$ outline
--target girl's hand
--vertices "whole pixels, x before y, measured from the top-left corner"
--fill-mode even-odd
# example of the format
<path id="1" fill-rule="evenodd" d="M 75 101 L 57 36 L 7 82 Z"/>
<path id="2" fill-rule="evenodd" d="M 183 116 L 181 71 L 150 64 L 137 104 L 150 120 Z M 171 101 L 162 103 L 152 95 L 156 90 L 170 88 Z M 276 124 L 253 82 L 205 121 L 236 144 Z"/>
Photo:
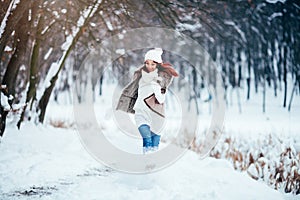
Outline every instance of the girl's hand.
<path id="1" fill-rule="evenodd" d="M 163 78 L 161 77 L 155 77 L 154 80 L 155 80 L 159 83 L 162 82 Z"/>

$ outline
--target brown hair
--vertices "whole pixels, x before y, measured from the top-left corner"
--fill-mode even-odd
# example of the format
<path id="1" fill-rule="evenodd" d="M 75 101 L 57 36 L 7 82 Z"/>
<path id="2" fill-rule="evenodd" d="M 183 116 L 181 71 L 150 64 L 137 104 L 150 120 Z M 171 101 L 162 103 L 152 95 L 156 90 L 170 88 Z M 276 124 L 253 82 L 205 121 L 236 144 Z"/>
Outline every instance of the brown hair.
<path id="1" fill-rule="evenodd" d="M 164 71 L 171 75 L 175 77 L 178 77 L 179 76 L 175 69 L 174 69 L 170 63 L 158 63 L 158 70 Z"/>

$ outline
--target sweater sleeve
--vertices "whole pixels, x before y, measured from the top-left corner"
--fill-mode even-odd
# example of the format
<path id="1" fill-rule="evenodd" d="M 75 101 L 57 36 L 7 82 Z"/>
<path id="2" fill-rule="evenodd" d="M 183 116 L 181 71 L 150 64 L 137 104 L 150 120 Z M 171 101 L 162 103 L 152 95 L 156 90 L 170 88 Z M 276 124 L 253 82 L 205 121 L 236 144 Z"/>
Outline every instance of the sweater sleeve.
<path id="1" fill-rule="evenodd" d="M 165 94 L 162 94 L 161 91 L 161 86 L 157 83 L 155 81 L 152 85 L 153 91 L 156 98 L 160 104 L 164 103 L 165 99 Z"/>

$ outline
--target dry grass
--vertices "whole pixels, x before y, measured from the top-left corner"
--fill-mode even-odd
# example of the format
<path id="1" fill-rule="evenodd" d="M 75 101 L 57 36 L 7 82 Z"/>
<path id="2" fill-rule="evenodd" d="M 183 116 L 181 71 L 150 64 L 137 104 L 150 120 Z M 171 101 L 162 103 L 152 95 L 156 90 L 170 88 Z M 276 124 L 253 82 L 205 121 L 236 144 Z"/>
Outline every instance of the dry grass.
<path id="1" fill-rule="evenodd" d="M 254 141 L 237 140 L 233 137 L 228 136 L 221 138 L 216 147 L 211 151 L 210 156 L 217 158 L 221 158 L 229 160 L 233 165 L 236 170 L 243 171 L 247 171 L 249 176 L 256 180 L 262 180 L 274 189 L 283 191 L 287 193 L 292 193 L 296 195 L 300 195 L 300 152 L 295 150 L 292 143 L 283 141 L 270 135 L 260 140 Z"/>
<path id="2" fill-rule="evenodd" d="M 56 128 L 64 128 L 66 129 L 71 128 L 75 125 L 72 123 L 66 122 L 65 120 L 51 119 L 50 118 L 49 123 L 50 125 Z"/>

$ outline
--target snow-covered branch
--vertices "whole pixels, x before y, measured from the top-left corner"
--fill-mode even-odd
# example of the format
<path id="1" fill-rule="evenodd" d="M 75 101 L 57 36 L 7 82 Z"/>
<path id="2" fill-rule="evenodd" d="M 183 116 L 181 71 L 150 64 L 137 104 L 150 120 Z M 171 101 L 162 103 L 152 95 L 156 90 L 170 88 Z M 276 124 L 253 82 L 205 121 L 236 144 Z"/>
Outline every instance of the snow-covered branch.
<path id="1" fill-rule="evenodd" d="M 15 0 L 11 1 L 11 2 L 3 19 L 1 23 L 0 32 L 0 38 L 1 38 L 4 31 L 6 27 L 6 24 L 8 17 L 17 6 L 17 4 L 21 1 L 19 0 Z"/>

